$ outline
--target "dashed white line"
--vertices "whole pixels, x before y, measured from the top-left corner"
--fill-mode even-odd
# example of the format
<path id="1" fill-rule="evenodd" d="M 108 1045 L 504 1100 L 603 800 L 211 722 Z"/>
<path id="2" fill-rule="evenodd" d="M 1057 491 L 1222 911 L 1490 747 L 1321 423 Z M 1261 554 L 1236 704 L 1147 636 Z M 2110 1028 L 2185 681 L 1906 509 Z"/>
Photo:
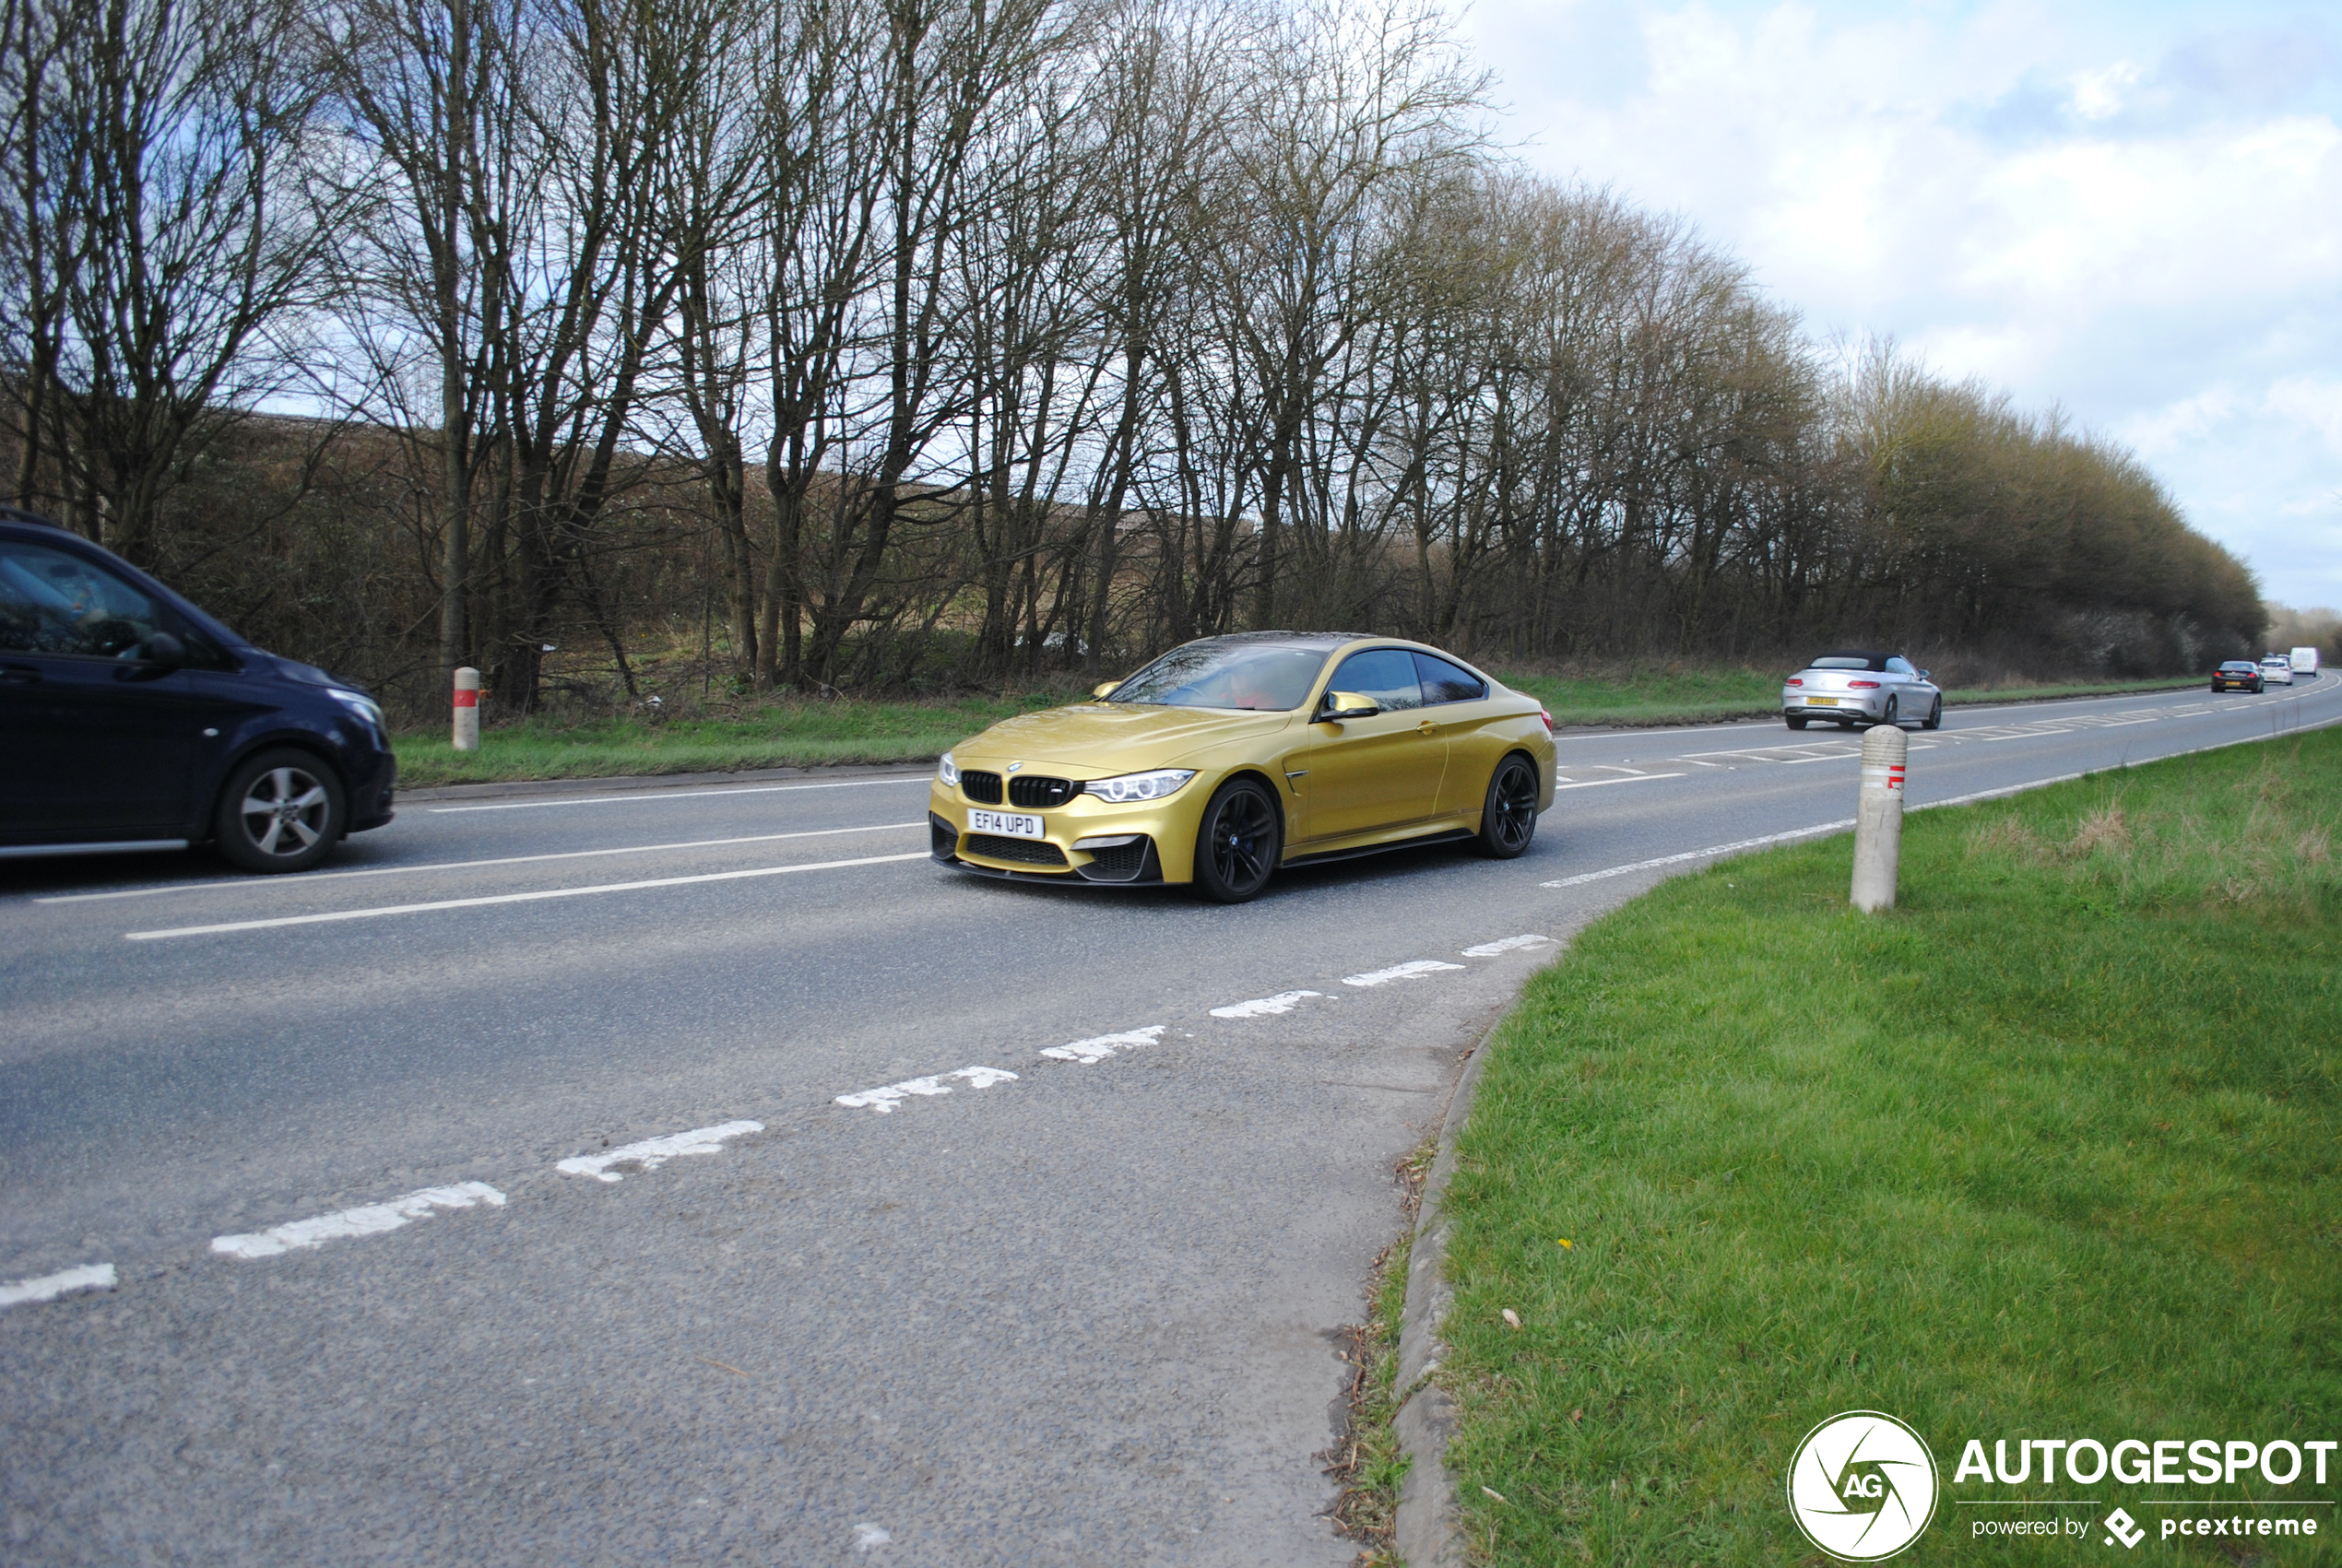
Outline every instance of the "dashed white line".
<path id="1" fill-rule="evenodd" d="M 290 1250 L 318 1247 L 330 1241 L 385 1233 L 441 1208 L 468 1208 L 481 1204 L 502 1208 L 507 1200 L 503 1193 L 484 1183 L 466 1182 L 451 1185 L 424 1188 L 384 1203 L 363 1206 L 312 1219 L 273 1227 L 262 1232 L 214 1237 L 212 1252 L 248 1260 L 279 1256 Z"/>
<path id="2" fill-rule="evenodd" d="M 1292 1012 L 1302 1001 L 1321 996 L 1321 993 L 1307 989 L 1281 993 L 1275 996 L 1210 1009 L 1211 1016 L 1223 1019 L 1238 1020 L 1277 1015 Z"/>
<path id="3" fill-rule="evenodd" d="M 646 1173 L 673 1158 L 716 1154 L 727 1139 L 765 1130 L 763 1123 L 752 1120 L 739 1120 L 712 1126 L 652 1138 L 595 1155 L 570 1157 L 558 1161 L 555 1169 L 562 1173 L 592 1176 L 605 1183 L 621 1182 L 623 1176 L 609 1167 L 632 1163 Z"/>
<path id="4" fill-rule="evenodd" d="M 1686 776 L 1683 772 L 1672 772 L 1639 774 L 1632 776 L 1555 784 L 1556 791 L 1651 782 Z"/>
<path id="5" fill-rule="evenodd" d="M 1544 935 L 1526 934 L 1465 948 L 1461 952 L 1468 957 L 1493 957 L 1509 951 L 1553 943 L 1553 938 Z"/>
<path id="6" fill-rule="evenodd" d="M 687 876 L 385 906 L 124 933 L 125 940 L 150 940 L 238 932 L 450 910 L 484 907 L 565 898 L 703 884 L 813 871 L 889 864 L 929 858 L 923 850 L 908 854 L 755 868 Z"/>
<path id="7" fill-rule="evenodd" d="M 330 880 L 479 868 L 575 859 L 728 846 L 814 837 L 925 828 L 928 823 L 922 821 L 714 839 L 461 861 L 308 873 L 292 881 L 267 877 L 200 881 L 108 891 L 35 897 L 30 902 L 45 904 L 116 900 L 181 892 L 228 890 L 307 888 Z"/>
<path id="8" fill-rule="evenodd" d="M 1463 970 L 1466 966 L 1433 960 L 1417 960 L 1385 969 L 1344 977 L 1344 984 L 1359 987 L 1373 987 L 1398 981 L 1424 977 L 1437 972 Z"/>
<path id="9" fill-rule="evenodd" d="M 932 775 L 920 774 L 806 784 L 688 789 L 660 792 L 640 792 L 569 799 L 548 799 L 451 807 L 427 807 L 433 815 L 688 798 L 694 799 L 730 796 L 928 783 Z"/>
<path id="10" fill-rule="evenodd" d="M 119 1284 L 115 1267 L 111 1262 L 77 1267 L 44 1276 L 0 1285 L 0 1308 L 29 1303 L 51 1301 L 66 1294 L 93 1290 L 112 1290 Z"/>
<path id="11" fill-rule="evenodd" d="M 1091 1065 L 1112 1056 L 1121 1051 L 1156 1043 L 1167 1026 L 1154 1025 L 1121 1032 L 1098 1036 L 1040 1051 L 1039 1055 L 1050 1058 Z"/>
<path id="12" fill-rule="evenodd" d="M 1015 1081 L 1019 1076 L 1004 1069 L 973 1066 L 948 1073 L 909 1079 L 867 1091 L 834 1097 L 836 1103 L 850 1108 L 869 1108 L 879 1114 L 891 1114 L 897 1104 L 907 1098 L 943 1095 L 952 1091 L 943 1079 L 961 1079 L 973 1089 L 984 1089 L 999 1082 Z"/>

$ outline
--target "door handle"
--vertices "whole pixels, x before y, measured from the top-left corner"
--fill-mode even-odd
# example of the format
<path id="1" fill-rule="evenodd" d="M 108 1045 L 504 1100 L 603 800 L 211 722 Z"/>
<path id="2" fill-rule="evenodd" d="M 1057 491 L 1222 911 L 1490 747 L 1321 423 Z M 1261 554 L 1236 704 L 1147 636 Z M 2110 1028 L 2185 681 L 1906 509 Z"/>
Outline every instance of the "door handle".
<path id="1" fill-rule="evenodd" d="M 1418 728 L 1420 733 L 1427 737 L 1436 735 L 1439 726 L 1434 722 L 1426 719 L 1419 723 Z"/>

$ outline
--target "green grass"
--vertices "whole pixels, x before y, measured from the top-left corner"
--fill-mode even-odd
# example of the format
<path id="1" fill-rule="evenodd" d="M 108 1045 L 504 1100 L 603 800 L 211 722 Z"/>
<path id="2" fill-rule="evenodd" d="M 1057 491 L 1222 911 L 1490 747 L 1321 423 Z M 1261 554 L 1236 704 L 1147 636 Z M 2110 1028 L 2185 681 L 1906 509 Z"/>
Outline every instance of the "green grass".
<path id="1" fill-rule="evenodd" d="M 485 728 L 479 752 L 456 753 L 443 726 L 395 737 L 402 785 L 412 788 L 455 783 L 656 774 L 851 763 L 924 762 L 1002 717 L 1080 699 L 1074 687 L 1062 684 L 1027 691 L 941 701 L 770 701 L 721 716 L 575 720 L 542 717 Z M 1644 672 L 1613 678 L 1505 675 L 1505 682 L 1544 701 L 1558 725 L 1656 725 L 1777 714 L 1780 677 L 1776 673 L 1739 668 Z M 2165 681 L 1991 691 L 1946 697 L 1951 703 L 2169 688 Z"/>
<path id="2" fill-rule="evenodd" d="M 2110 1497 L 2149 1519 L 2142 1496 L 2206 1494 L 2206 1488 L 1950 1486 L 1967 1438 L 2342 1438 L 2342 729 L 2211 753 L 1907 821 L 1898 909 L 1868 918 L 1846 908 L 1851 844 L 1844 839 L 1736 860 L 1667 884 L 1595 924 L 1529 988 L 1485 1068 L 1449 1195 L 1452 1352 L 1441 1373 L 1465 1410 L 1451 1456 L 1477 1561 L 1513 1565 L 1816 1563 L 1780 1498 L 1792 1449 L 1817 1421 L 1852 1408 L 1892 1411 L 1928 1437 L 1948 1491 L 1933 1527 L 1898 1562 L 2072 1562 L 2100 1542 L 1975 1540 L 1949 1497 Z M 2342 1562 L 2342 1521 L 2323 1508 L 2320 1539 L 2283 1542 L 2283 1564 Z M 2218 1545 L 2172 1543 L 2140 1548 L 2137 1561 L 2213 1561 Z M 2274 1495 L 2336 1497 L 2342 1475 Z M 2218 1495 L 2271 1496 L 2258 1480 Z"/>
<path id="3" fill-rule="evenodd" d="M 579 723 L 540 718 L 486 727 L 478 752 L 455 752 L 444 728 L 395 737 L 402 787 L 420 787 L 459 782 L 634 775 L 849 763 L 924 762 L 1003 717 L 1070 701 L 1066 692 L 1044 690 L 1009 696 L 927 702 L 774 701 L 730 716 L 671 719 L 622 718 Z"/>

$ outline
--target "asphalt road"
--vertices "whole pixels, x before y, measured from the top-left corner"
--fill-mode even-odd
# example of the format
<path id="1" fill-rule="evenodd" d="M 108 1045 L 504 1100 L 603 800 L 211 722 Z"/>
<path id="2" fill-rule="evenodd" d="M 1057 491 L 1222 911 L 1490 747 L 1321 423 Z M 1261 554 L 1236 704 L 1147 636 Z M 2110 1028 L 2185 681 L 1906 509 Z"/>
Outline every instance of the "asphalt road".
<path id="1" fill-rule="evenodd" d="M 925 772 L 880 771 L 682 787 L 578 787 L 415 797 L 320 875 L 241 879 L 201 856 L 13 864 L 0 887 L 0 1287 L 110 1264 L 116 1284 L 0 1307 L 0 1443 L 7 1562 L 1345 1564 L 1320 1458 L 1341 1424 L 1340 1334 L 1402 1212 L 1392 1165 L 1434 1126 L 1461 1055 L 1571 930 L 1703 852 L 1851 819 L 1859 737 L 1751 724 L 1564 736 L 1556 805 L 1519 862 L 1425 849 L 1283 876 L 1252 905 L 1207 908 L 1177 892 L 1008 887 L 940 870 L 926 858 Z M 2342 720 L 2342 679 L 2252 697 L 2188 693 L 1949 713 L 1944 731 L 1910 737 L 1913 806 Z"/>

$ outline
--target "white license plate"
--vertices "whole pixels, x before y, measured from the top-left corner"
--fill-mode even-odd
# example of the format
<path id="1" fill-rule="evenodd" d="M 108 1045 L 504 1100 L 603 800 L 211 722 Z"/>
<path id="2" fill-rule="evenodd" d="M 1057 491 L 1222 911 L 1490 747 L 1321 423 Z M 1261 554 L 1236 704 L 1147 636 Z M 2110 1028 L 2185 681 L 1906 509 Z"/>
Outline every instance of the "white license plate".
<path id="1" fill-rule="evenodd" d="M 970 813 L 969 831 L 973 832 L 1037 840 L 1044 838 L 1044 820 L 1040 816 L 997 812 L 975 808 Z"/>
<path id="2" fill-rule="evenodd" d="M 1804 699 L 1806 706 L 1837 706 L 1839 700 L 1834 697 L 1819 697 L 1810 696 Z"/>

